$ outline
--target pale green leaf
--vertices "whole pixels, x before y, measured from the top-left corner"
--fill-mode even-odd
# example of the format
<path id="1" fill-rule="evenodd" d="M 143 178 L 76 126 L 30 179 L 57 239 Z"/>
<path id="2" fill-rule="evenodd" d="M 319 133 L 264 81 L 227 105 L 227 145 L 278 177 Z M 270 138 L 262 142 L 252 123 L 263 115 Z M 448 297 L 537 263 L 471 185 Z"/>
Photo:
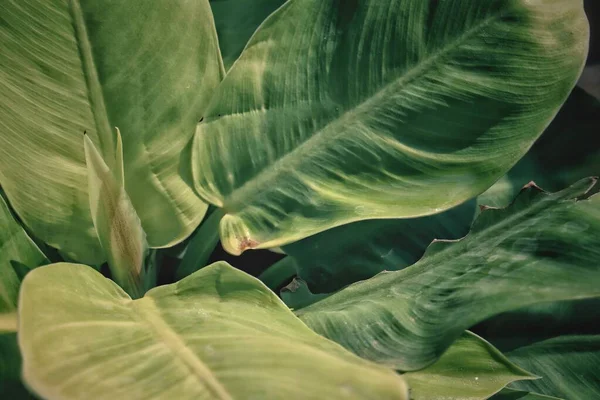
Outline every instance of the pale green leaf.
<path id="1" fill-rule="evenodd" d="M 403 375 L 410 387 L 412 400 L 483 400 L 498 392 L 507 385 L 515 381 L 536 379 L 536 377 L 512 363 L 490 344 L 478 336 L 467 331 L 449 347 L 436 363 L 420 371 L 410 372 Z"/>
<path id="2" fill-rule="evenodd" d="M 226 250 L 236 255 L 248 248 L 275 248 L 339 225 L 363 219 L 404 218 L 435 214 L 482 193 L 515 164 L 552 120 L 578 78 L 587 54 L 588 28 L 581 0 L 470 0 L 436 1 L 410 0 L 346 1 L 292 0 L 285 3 L 261 25 L 216 92 L 194 137 L 192 165 L 197 192 L 210 203 L 224 208 L 226 214 L 221 223 L 221 239 Z"/>
<path id="3" fill-rule="evenodd" d="M 139 218 L 123 185 L 122 176 L 123 167 L 119 163 L 123 156 L 118 154 L 121 146 L 117 145 L 116 158 L 113 162 L 114 172 L 110 170 L 107 164 L 88 137 L 84 136 L 85 155 L 88 172 L 88 187 L 90 208 L 94 225 L 114 279 L 128 293 L 135 298 L 142 297 L 144 290 L 144 262 L 147 252 L 146 234 L 143 229 Z M 117 143 L 122 141 L 119 133 Z"/>
<path id="4" fill-rule="evenodd" d="M 548 194 L 531 185 L 522 191 L 513 204 L 505 209 L 489 209 L 481 214 L 466 237 L 458 241 L 437 241 L 431 244 L 424 256 L 419 262 L 401 271 L 382 273 L 368 280 L 354 284 L 327 298 L 297 312 L 305 323 L 322 335 L 336 341 L 364 358 L 378 361 L 403 370 L 420 369 L 434 362 L 465 329 L 496 314 L 543 302 L 600 297 L 600 224 L 600 195 L 579 201 L 573 200 L 586 193 L 594 180 L 586 179 L 561 192 Z"/>
<path id="5" fill-rule="evenodd" d="M 261 23 L 274 11 L 287 0 L 210 0 L 210 4 L 214 17 L 219 40 L 219 45 L 225 67 L 229 69 L 241 53 L 249 39 Z"/>
<path id="6" fill-rule="evenodd" d="M 19 311 L 19 342 L 23 356 L 23 375 L 27 384 L 41 396 L 49 400 L 58 399 L 235 399 L 397 399 L 408 400 L 408 390 L 402 377 L 392 371 L 363 360 L 313 332 L 294 316 L 281 301 L 258 280 L 221 262 L 202 269 L 174 284 L 151 289 L 142 299 L 132 301 L 118 286 L 89 267 L 72 264 L 56 264 L 36 269 L 25 278 L 20 296 Z"/>
<path id="7" fill-rule="evenodd" d="M 518 382 L 510 386 L 518 389 L 537 392 L 548 395 L 560 397 L 571 400 L 587 400 L 600 398 L 600 335 L 591 335 L 573 336 L 562 336 L 519 348 L 507 354 L 510 360 L 543 378 L 539 380 L 525 383 Z"/>
<path id="8" fill-rule="evenodd" d="M 314 292 L 332 292 L 358 280 L 367 279 L 384 270 L 398 270 L 414 263 L 420 258 L 433 239 L 458 239 L 467 233 L 477 209 L 476 204 L 501 207 L 508 205 L 524 185 L 533 180 L 541 187 L 550 191 L 559 190 L 582 178 L 600 173 L 600 147 L 591 145 L 597 140 L 600 103 L 581 89 L 575 88 L 555 119 L 524 157 L 500 180 L 476 199 L 442 213 L 431 216 L 412 219 L 376 220 L 361 221 L 334 228 L 283 247 L 284 251 L 294 258 L 300 276 Z"/>
<path id="9" fill-rule="evenodd" d="M 86 131 L 112 168 L 116 140 L 111 128 L 117 126 L 122 130 L 126 186 L 152 247 L 169 246 L 182 240 L 192 232 L 202 219 L 206 206 L 194 193 L 188 182 L 190 149 L 187 145 L 215 87 L 223 75 L 216 34 L 208 0 L 181 1 L 159 0 L 149 3 L 139 0 L 21 0 L 3 2 L 0 32 L 0 182 L 16 212 L 40 239 L 61 250 L 73 259 L 95 264 L 104 260 L 93 226 L 89 210 L 82 134 Z"/>

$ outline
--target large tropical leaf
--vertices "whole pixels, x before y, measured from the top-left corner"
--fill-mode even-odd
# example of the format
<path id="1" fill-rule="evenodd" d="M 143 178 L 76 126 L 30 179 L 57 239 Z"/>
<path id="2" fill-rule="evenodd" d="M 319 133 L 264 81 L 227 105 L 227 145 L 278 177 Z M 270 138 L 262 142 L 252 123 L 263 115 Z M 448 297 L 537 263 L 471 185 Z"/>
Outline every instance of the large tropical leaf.
<path id="1" fill-rule="evenodd" d="M 224 208 L 227 213 L 220 223 L 223 246 L 235 255 L 248 248 L 277 247 L 342 224 L 363 219 L 413 217 L 438 213 L 483 192 L 519 160 L 556 114 L 578 78 L 587 53 L 588 28 L 581 0 L 495 0 L 485 1 L 361 0 L 345 1 L 291 0 L 284 4 L 261 25 L 216 92 L 195 134 L 192 164 L 197 191 L 210 203 Z"/>
<path id="2" fill-rule="evenodd" d="M 561 192 L 548 194 L 531 185 L 522 191 L 511 206 L 505 209 L 489 209 L 481 214 L 466 237 L 458 241 L 437 241 L 431 244 L 424 256 L 419 262 L 401 271 L 381 273 L 373 278 L 349 286 L 341 291 L 297 312 L 303 321 L 316 331 L 368 359 L 379 361 L 403 370 L 419 369 L 435 361 L 463 330 L 496 314 L 538 303 L 600 296 L 600 220 L 600 194 L 579 202 L 574 199 L 586 193 L 590 187 L 590 180 L 586 179 Z"/>
<path id="3" fill-rule="evenodd" d="M 143 229 L 139 218 L 124 187 L 122 141 L 118 130 L 115 162 L 113 163 L 114 170 L 110 169 L 89 138 L 85 135 L 84 142 L 85 156 L 88 173 L 88 183 L 89 201 L 92 218 L 98 237 L 104 251 L 114 280 L 133 298 L 141 297 L 144 292 L 144 261 L 147 250 L 146 234 Z"/>
<path id="4" fill-rule="evenodd" d="M 410 372 L 403 375 L 411 389 L 411 399 L 416 400 L 483 400 L 498 392 L 508 384 L 516 381 L 536 379 L 536 377 L 512 363 L 496 349 L 483 339 L 469 332 L 465 332 L 460 338 L 455 341 L 436 363 L 420 371 Z"/>
<path id="5" fill-rule="evenodd" d="M 206 208 L 186 182 L 188 156 L 186 146 L 214 88 L 220 80 L 223 72 L 208 0 L 182 1 L 160 0 L 155 2 L 106 0 L 23 0 L 3 2 L 0 23 L 0 181 L 18 215 L 41 239 L 65 252 L 70 258 L 88 262 L 97 262 L 104 259 L 92 225 L 88 201 L 82 134 L 86 131 L 108 161 L 114 159 L 115 144 L 113 127 L 118 125 L 123 135 L 126 186 L 153 247 L 167 246 L 183 239 L 198 225 Z"/>
<path id="6" fill-rule="evenodd" d="M 252 35 L 261 23 L 274 11 L 287 0 L 210 0 L 210 5 L 214 16 L 217 33 L 218 33 L 219 43 L 225 68 L 229 69 L 234 62 L 239 56 Z"/>
<path id="7" fill-rule="evenodd" d="M 490 398 L 490 400 L 561 400 L 561 399 L 554 397 L 547 396 L 536 393 L 529 392 L 510 389 L 503 389 L 502 391 L 495 395 Z"/>
<path id="8" fill-rule="evenodd" d="M 512 385 L 515 388 L 573 400 L 586 400 L 600 398 L 600 335 L 574 336 L 562 336 L 519 348 L 507 354 L 512 361 L 543 377 L 539 380 L 525 383 L 518 382 Z"/>
<path id="9" fill-rule="evenodd" d="M 374 220 L 361 221 L 334 228 L 283 247 L 284 251 L 293 257 L 299 275 L 314 292 L 330 292 L 361 279 L 367 279 L 384 270 L 392 271 L 401 269 L 417 261 L 433 239 L 458 239 L 467 233 L 478 208 L 474 204 L 493 206 L 507 206 L 524 185 L 533 180 L 540 186 L 551 191 L 559 190 L 584 177 L 600 173 L 600 147 L 584 144 L 595 142 L 597 133 L 597 117 L 600 113 L 600 102 L 580 89 L 576 88 L 553 122 L 524 157 L 500 180 L 475 200 L 434 216 L 410 219 Z"/>
<path id="10" fill-rule="evenodd" d="M 224 263 L 215 263 L 174 284 L 151 289 L 143 298 L 133 301 L 116 285 L 91 268 L 74 264 L 55 264 L 34 270 L 24 279 L 19 304 L 19 342 L 23 356 L 23 375 L 29 386 L 46 399 L 116 398 L 133 399 L 312 399 L 335 398 L 360 399 L 408 399 L 407 388 L 402 377 L 391 371 L 363 360 L 313 332 L 297 319 L 277 297 L 256 279 Z"/>

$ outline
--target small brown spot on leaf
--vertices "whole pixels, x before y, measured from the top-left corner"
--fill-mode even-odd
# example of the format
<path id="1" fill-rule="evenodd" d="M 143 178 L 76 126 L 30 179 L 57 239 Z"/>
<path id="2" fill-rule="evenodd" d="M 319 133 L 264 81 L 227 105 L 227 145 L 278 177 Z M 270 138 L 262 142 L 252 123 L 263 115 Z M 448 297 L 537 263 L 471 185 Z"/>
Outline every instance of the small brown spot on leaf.
<path id="1" fill-rule="evenodd" d="M 242 237 L 244 238 L 239 239 L 239 245 L 238 247 L 240 252 L 242 252 L 247 249 L 251 249 L 257 247 L 260 243 L 252 239 L 246 237 Z"/>

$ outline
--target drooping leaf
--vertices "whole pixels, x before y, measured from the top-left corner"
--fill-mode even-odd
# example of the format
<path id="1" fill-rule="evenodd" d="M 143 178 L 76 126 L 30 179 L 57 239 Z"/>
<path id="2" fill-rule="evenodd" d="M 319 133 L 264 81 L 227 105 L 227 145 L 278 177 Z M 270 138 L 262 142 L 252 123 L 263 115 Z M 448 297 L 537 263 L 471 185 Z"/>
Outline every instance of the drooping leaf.
<path id="1" fill-rule="evenodd" d="M 355 281 L 372 277 L 378 272 L 398 270 L 414 263 L 420 258 L 433 239 L 458 239 L 467 233 L 477 209 L 475 204 L 500 207 L 508 205 L 522 187 L 532 180 L 545 189 L 551 191 L 559 190 L 584 177 L 600 173 L 600 147 L 591 145 L 597 140 L 598 124 L 597 119 L 600 114 L 600 102 L 576 87 L 555 119 L 524 157 L 500 180 L 475 200 L 437 215 L 413 219 L 375 220 L 360 221 L 334 228 L 283 247 L 284 251 L 294 258 L 301 278 L 316 292 L 332 292 Z"/>
<path id="2" fill-rule="evenodd" d="M 586 400 L 600 398 L 600 335 L 586 335 L 584 336 L 561 336 L 516 349 L 507 354 L 510 360 L 521 366 L 542 377 L 542 379 L 525 383 L 518 382 L 510 386 L 518 389 L 537 392 L 543 394 L 560 397 L 571 400 Z"/>
<path id="3" fill-rule="evenodd" d="M 118 164 L 123 160 L 120 150 L 121 137 L 118 133 L 117 140 L 116 161 L 113 162 L 114 170 L 109 169 L 107 164 L 88 137 L 84 136 L 85 155 L 88 173 L 88 187 L 90 208 L 94 225 L 114 279 L 133 298 L 141 297 L 144 292 L 144 262 L 147 252 L 146 234 L 143 229 L 139 218 L 125 189 L 122 174 L 123 166 Z"/>
<path id="4" fill-rule="evenodd" d="M 311 331 L 294 316 L 281 301 L 258 280 L 224 263 L 215 263 L 174 284 L 151 289 L 143 298 L 133 301 L 115 284 L 90 268 L 73 264 L 56 264 L 34 270 L 24 280 L 19 303 L 19 342 L 23 356 L 23 376 L 28 385 L 46 399 L 116 398 L 139 399 L 310 399 L 333 398 L 364 399 L 409 399 L 404 379 L 394 372 L 361 359 Z"/>
<path id="5" fill-rule="evenodd" d="M 242 52 L 248 41 L 252 35 L 262 22 L 274 11 L 283 4 L 286 0 L 210 0 L 210 4 L 214 17 L 219 40 L 219 45 L 225 67 L 228 70 Z"/>
<path id="6" fill-rule="evenodd" d="M 354 284 L 327 298 L 297 312 L 303 321 L 317 332 L 341 344 L 364 358 L 378 361 L 406 371 L 420 369 L 434 362 L 465 329 L 496 314 L 543 302 L 600 297 L 600 262 L 600 194 L 581 201 L 573 200 L 589 191 L 591 179 L 586 179 L 561 192 L 549 194 L 532 185 L 522 191 L 513 204 L 505 209 L 489 209 L 481 214 L 466 237 L 458 241 L 437 241 L 432 243 L 420 261 L 404 270 L 379 274 L 373 278 Z"/>
<path id="7" fill-rule="evenodd" d="M 542 395 L 541 394 L 528 392 L 509 389 L 503 389 L 501 392 L 491 397 L 490 400 L 565 400 L 559 398 Z"/>
<path id="8" fill-rule="evenodd" d="M 15 313 L 17 306 L 18 293 L 20 285 L 21 278 L 14 269 L 16 262 L 28 269 L 32 269 L 48 262 L 47 258 L 39 249 L 12 215 L 8 206 L 3 197 L 0 195 L 0 331 L 10 331 L 13 324 L 11 315 L 4 315 Z"/>
<path id="9" fill-rule="evenodd" d="M 153 248 L 177 243 L 191 233 L 201 220 L 207 206 L 195 196 L 188 182 L 189 142 L 195 126 L 223 73 L 214 26 L 208 0 L 186 1 L 157 0 L 150 6 L 143 1 L 93 0 L 23 0 L 3 2 L 0 32 L 0 182 L 16 212 L 38 237 L 67 254 L 70 258 L 91 263 L 103 262 L 103 255 L 93 228 L 89 210 L 82 134 L 86 132 L 110 164 L 114 159 L 115 141 L 111 127 L 117 126 L 122 129 L 126 186 Z"/>
<path id="10" fill-rule="evenodd" d="M 436 363 L 420 371 L 410 372 L 403 375 L 411 389 L 411 399 L 416 400 L 483 400 L 498 392 L 507 385 L 515 381 L 536 379 L 536 377 L 519 367 L 513 364 L 501 353 L 490 344 L 478 336 L 467 331 L 449 347 Z"/>
<path id="11" fill-rule="evenodd" d="M 196 188 L 201 197 L 227 211 L 221 222 L 221 237 L 225 249 L 236 255 L 248 248 L 274 248 L 342 224 L 364 219 L 405 218 L 434 214 L 464 202 L 488 188 L 522 157 L 556 114 L 578 78 L 587 52 L 588 28 L 581 0 L 546 0 L 434 1 L 412 0 L 349 1 L 293 0 L 286 2 L 261 25 L 217 91 L 195 133 L 192 164 Z"/>

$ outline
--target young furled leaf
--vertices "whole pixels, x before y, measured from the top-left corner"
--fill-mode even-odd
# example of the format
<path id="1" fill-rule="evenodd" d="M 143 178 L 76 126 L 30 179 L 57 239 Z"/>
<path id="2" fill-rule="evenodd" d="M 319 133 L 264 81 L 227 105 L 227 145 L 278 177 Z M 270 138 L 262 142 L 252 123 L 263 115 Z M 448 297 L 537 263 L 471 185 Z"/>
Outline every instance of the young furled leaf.
<path id="1" fill-rule="evenodd" d="M 88 136 L 84 136 L 84 142 L 86 161 L 88 172 L 88 185 L 90 208 L 94 225 L 114 279 L 133 298 L 142 297 L 144 290 L 144 281 L 143 270 L 147 247 L 146 236 L 136 212 L 123 185 L 123 176 L 122 155 L 121 136 L 117 129 L 117 143 L 116 156 L 113 163 L 114 167 L 114 172 L 110 170 L 107 164 L 97 150 Z"/>

